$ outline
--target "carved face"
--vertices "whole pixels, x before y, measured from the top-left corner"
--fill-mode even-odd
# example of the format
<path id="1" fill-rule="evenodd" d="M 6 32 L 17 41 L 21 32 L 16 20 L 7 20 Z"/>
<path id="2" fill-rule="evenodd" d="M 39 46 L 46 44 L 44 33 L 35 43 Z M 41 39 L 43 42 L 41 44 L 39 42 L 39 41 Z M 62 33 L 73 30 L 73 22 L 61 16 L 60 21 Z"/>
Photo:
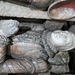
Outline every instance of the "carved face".
<path id="1" fill-rule="evenodd" d="M 73 48 L 74 48 L 75 42 L 74 43 L 75 38 L 73 37 L 75 37 L 73 33 L 66 31 L 56 30 L 58 31 L 54 31 L 51 35 L 51 39 L 50 39 L 52 44 L 59 49 L 64 50 L 69 50 Z"/>

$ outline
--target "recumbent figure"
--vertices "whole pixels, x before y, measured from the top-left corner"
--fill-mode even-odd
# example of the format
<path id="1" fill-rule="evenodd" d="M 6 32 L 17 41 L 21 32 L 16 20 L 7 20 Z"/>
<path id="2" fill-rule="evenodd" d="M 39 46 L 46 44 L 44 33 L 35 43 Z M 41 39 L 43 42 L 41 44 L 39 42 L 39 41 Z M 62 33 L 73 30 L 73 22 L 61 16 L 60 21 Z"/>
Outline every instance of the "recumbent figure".
<path id="1" fill-rule="evenodd" d="M 10 59 L 5 61 L 5 63 L 3 57 L 5 57 L 6 52 L 5 51 L 5 46 L 6 46 L 8 42 L 7 37 L 11 36 L 13 34 L 18 31 L 18 27 L 19 23 L 18 21 L 14 21 L 14 23 L 11 19 L 7 24 L 8 19 L 7 21 L 3 21 L 0 26 L 0 31 L 2 32 L 1 35 L 0 41 L 1 45 L 0 50 L 1 53 L 0 54 L 1 55 L 0 58 L 0 65 L 1 65 L 0 69 L 0 73 L 26 73 L 30 72 L 28 73 L 41 72 L 45 72 L 49 70 L 47 69 L 51 69 L 51 72 L 59 73 L 63 73 L 64 71 L 64 73 L 68 71 L 66 68 L 67 64 L 68 66 L 69 60 L 69 56 L 68 51 L 74 48 L 75 48 L 75 44 L 74 39 L 75 35 L 71 32 L 65 31 L 57 30 L 53 32 L 49 31 L 44 29 L 43 26 L 31 26 L 31 30 L 26 32 L 26 33 L 19 35 L 15 36 L 12 38 L 13 42 L 11 43 L 14 45 L 11 45 L 11 56 L 15 59 Z M 47 62 L 48 60 L 50 64 L 47 64 Z M 10 30 L 6 31 L 5 30 L 7 29 L 6 28 Z M 12 30 L 13 32 L 11 35 Z M 9 25 L 11 26 L 8 26 Z"/>
<path id="2" fill-rule="evenodd" d="M 38 24 L 38 26 L 32 25 L 31 28 L 31 30 L 26 32 L 26 33 L 21 34 L 13 37 L 12 39 L 13 41 L 13 45 L 11 47 L 11 56 L 17 59 L 27 59 L 25 58 L 30 59 L 34 59 L 39 58 L 49 62 L 51 66 L 51 72 L 58 73 L 64 73 L 69 71 L 69 69 L 67 67 L 68 64 L 70 59 L 69 56 L 68 51 L 74 48 L 75 46 L 74 47 L 75 42 L 73 40 L 75 36 L 73 33 L 66 31 L 57 30 L 52 32 L 47 30 L 45 30 L 43 26 L 39 26 Z"/>

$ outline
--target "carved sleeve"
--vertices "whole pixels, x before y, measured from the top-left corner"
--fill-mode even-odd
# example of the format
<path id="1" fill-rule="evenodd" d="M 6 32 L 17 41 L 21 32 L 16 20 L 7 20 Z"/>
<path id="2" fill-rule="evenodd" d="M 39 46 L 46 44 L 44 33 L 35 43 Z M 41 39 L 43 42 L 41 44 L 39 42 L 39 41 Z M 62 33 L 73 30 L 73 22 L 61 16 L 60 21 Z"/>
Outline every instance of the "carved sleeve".
<path id="1" fill-rule="evenodd" d="M 27 59 L 21 60 L 23 59 L 19 60 L 14 59 L 10 60 L 5 61 L 5 62 L 2 67 L 0 71 L 0 73 L 28 73 L 41 72 L 46 72 L 48 69 L 48 67 L 45 61 L 41 59 L 33 59 L 31 60 Z"/>
<path id="2" fill-rule="evenodd" d="M 0 50 L 0 73 L 27 73 L 42 72 L 46 72 L 48 70 L 48 66 L 47 63 L 42 59 L 38 57 L 42 54 L 40 54 L 41 52 L 41 46 L 36 44 L 33 45 L 33 46 L 30 44 L 26 45 L 28 44 L 24 44 L 24 49 L 22 46 L 20 46 L 20 43 L 18 47 L 17 45 L 17 47 L 16 46 L 13 47 L 15 47 L 17 48 L 13 50 L 15 51 L 12 51 L 15 53 L 16 57 L 16 59 L 14 59 L 6 60 L 4 63 L 4 60 L 6 52 L 5 49 L 6 51 L 5 47 L 8 41 L 6 40 L 8 39 L 2 36 L 0 38 L 0 47 L 1 45 Z M 27 51 L 25 51 L 25 54 L 26 52 L 25 57 L 27 57 L 27 58 L 24 58 L 22 60 L 22 57 L 20 58 L 18 60 L 18 55 L 16 55 L 16 53 L 19 54 L 20 52 L 20 55 L 23 56 L 24 52 L 24 50 L 22 55 L 22 53 L 21 49 L 22 47 L 22 51 L 23 49 Z M 28 58 L 28 57 L 32 57 L 30 58 Z M 32 48 L 29 48 L 30 47 Z M 31 49 L 33 50 L 30 50 Z"/>

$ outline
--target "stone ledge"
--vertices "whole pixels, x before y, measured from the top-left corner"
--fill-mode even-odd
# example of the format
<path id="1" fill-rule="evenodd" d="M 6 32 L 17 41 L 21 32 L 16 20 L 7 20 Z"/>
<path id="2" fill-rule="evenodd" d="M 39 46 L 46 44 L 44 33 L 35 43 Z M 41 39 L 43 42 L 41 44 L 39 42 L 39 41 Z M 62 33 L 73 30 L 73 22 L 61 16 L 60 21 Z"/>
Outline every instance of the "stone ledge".
<path id="1" fill-rule="evenodd" d="M 47 15 L 47 12 L 38 10 L 31 10 L 30 8 L 18 5 L 7 2 L 0 1 L 0 16 L 13 17 L 24 18 L 28 18 L 41 19 L 49 19 Z"/>

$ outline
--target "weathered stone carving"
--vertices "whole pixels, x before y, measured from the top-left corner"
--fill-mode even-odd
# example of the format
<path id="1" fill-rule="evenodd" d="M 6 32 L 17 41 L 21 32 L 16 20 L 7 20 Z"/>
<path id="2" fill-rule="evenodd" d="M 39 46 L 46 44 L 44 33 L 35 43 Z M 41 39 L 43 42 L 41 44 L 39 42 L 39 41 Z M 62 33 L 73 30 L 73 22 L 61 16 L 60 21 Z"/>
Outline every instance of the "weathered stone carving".
<path id="1" fill-rule="evenodd" d="M 0 63 L 4 62 L 6 51 L 6 45 L 7 45 L 9 40 L 8 40 L 7 36 L 8 37 L 17 32 L 18 28 L 19 22 L 15 20 L 1 20 L 0 23 Z"/>
<path id="2" fill-rule="evenodd" d="M 41 58 L 45 60 L 48 58 L 49 55 L 49 61 L 52 66 L 52 70 L 51 71 L 54 72 L 60 73 L 59 72 L 60 68 L 63 68 L 60 72 L 64 72 L 63 73 L 68 71 L 70 70 L 66 69 L 67 66 L 69 62 L 69 56 L 68 52 L 65 52 L 71 50 L 73 47 L 74 49 L 74 41 L 70 39 L 74 38 L 74 34 L 70 32 L 66 31 L 57 30 L 53 32 L 52 32 L 45 30 L 46 31 L 42 30 L 43 31 L 39 30 L 41 31 L 36 30 L 36 27 L 34 31 L 32 30 L 29 31 L 23 34 L 16 36 L 12 38 L 13 40 L 13 45 L 11 47 L 11 53 L 12 57 L 19 59 L 23 59 L 28 58 L 28 57 L 33 59 L 34 58 Z M 58 67 L 58 70 L 57 71 L 55 71 L 54 66 L 55 68 Z M 54 71 L 53 70 L 54 69 Z"/>
<path id="3" fill-rule="evenodd" d="M 29 59 L 31 60 L 27 59 L 23 59 L 25 60 L 20 59 L 20 60 L 13 59 L 11 60 L 4 61 L 6 62 L 4 63 L 2 68 L 0 72 L 1 73 L 31 73 L 38 72 L 36 73 L 41 72 L 46 72 L 48 69 L 47 63 L 42 59 Z"/>
<path id="4" fill-rule="evenodd" d="M 62 21 L 58 22 L 60 21 L 53 21 L 47 20 L 44 24 L 45 28 L 50 31 L 61 30 L 63 26 L 64 26 L 66 22 Z"/>
<path id="5" fill-rule="evenodd" d="M 57 53 L 54 57 L 55 58 L 49 58 L 48 60 L 51 65 L 52 65 L 51 72 L 56 73 L 64 73 L 69 72 L 69 68 L 68 64 L 70 59 L 69 57 L 69 53 L 67 52 L 61 52 Z"/>
<path id="6" fill-rule="evenodd" d="M 35 58 L 37 59 L 33 58 L 33 59 L 28 57 L 28 53 L 27 56 L 27 58 L 25 59 L 20 58 L 22 59 L 15 58 L 17 59 L 13 59 L 7 60 L 4 62 L 4 58 L 5 58 L 6 51 L 5 47 L 8 42 L 7 36 L 8 38 L 10 36 L 19 30 L 18 29 L 19 22 L 14 20 L 2 20 L 1 22 L 0 20 L 1 24 L 0 28 L 2 29 L 0 29 L 2 32 L 0 38 L 0 73 L 24 73 L 31 72 L 29 73 L 40 72 L 45 72 L 49 69 L 46 62 L 42 59 L 40 58 L 41 59 Z M 34 49 L 38 48 L 36 49 L 41 49 L 41 45 L 40 48 L 38 47 L 39 45 L 38 46 L 34 44 L 36 47 L 32 49 L 36 50 Z M 36 51 L 35 51 L 33 55 L 33 56 L 37 57 L 37 55 L 34 55 Z M 9 29 L 9 31 L 6 31 L 6 29 Z M 32 43 L 31 45 L 33 45 Z M 38 53 L 40 53 L 39 51 Z"/>
<path id="7" fill-rule="evenodd" d="M 4 62 L 5 58 L 6 50 L 6 46 L 8 42 L 8 39 L 4 36 L 0 35 L 0 63 Z M 1 66 L 0 65 L 0 67 L 1 67 Z"/>
<path id="8" fill-rule="evenodd" d="M 0 63 L 1 61 L 0 73 L 26 73 L 30 72 L 28 73 L 41 72 L 45 72 L 49 70 L 47 69 L 51 69 L 51 72 L 60 73 L 64 73 L 70 70 L 66 69 L 67 66 L 69 62 L 69 56 L 68 52 L 65 51 L 68 51 L 74 48 L 75 47 L 74 44 L 75 44 L 74 39 L 75 35 L 71 32 L 65 31 L 57 30 L 53 32 L 46 30 L 41 26 L 35 26 L 31 27 L 32 30 L 26 32 L 26 33 L 19 35 L 15 36 L 12 38 L 13 42 L 11 43 L 14 45 L 11 45 L 11 56 L 16 59 L 14 59 L 6 60 L 5 63 L 3 58 L 4 58 L 6 53 L 4 48 L 8 41 L 7 38 L 8 37 L 15 33 L 18 29 L 18 27 L 19 23 L 14 24 L 11 23 L 9 19 L 9 21 L 8 25 L 9 24 L 13 26 L 10 26 L 10 30 L 6 33 L 5 32 L 6 29 L 2 31 L 5 33 L 1 35 L 1 39 L 0 44 L 1 42 L 1 47 L 0 52 L 1 52 L 0 56 L 1 54 Z M 13 31 L 15 32 L 10 34 L 10 33 L 12 29 L 15 29 L 16 27 L 16 31 Z M 3 25 L 7 25 L 7 23 L 8 22 L 4 21 L 2 22 L 7 22 L 5 23 L 3 23 Z M 48 60 L 50 64 L 47 64 L 46 60 L 47 62 Z M 9 34 L 7 35 L 3 35 L 6 34 Z M 5 27 L 8 28 L 8 26 Z M 15 25 L 17 24 L 17 26 Z M 1 28 L 2 30 L 2 27 Z M 57 68 L 59 69 L 56 69 Z M 61 69 L 62 68 L 64 69 Z"/>

